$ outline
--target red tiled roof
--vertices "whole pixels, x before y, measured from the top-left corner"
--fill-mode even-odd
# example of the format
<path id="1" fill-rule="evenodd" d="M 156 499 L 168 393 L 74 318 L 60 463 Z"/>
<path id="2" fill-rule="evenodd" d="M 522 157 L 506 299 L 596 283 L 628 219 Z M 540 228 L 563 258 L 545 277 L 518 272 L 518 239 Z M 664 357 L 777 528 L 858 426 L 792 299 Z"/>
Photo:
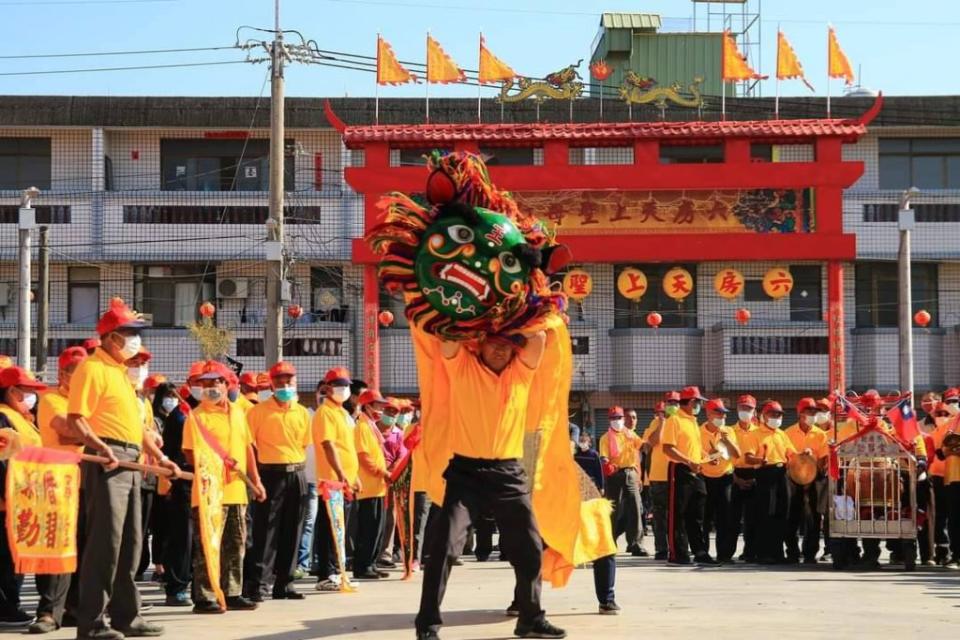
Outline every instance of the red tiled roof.
<path id="1" fill-rule="evenodd" d="M 342 133 L 345 146 L 353 148 L 372 142 L 437 144 L 470 141 L 511 145 L 522 145 L 549 140 L 567 140 L 581 146 L 590 144 L 607 145 L 641 139 L 688 141 L 717 140 L 733 137 L 749 138 L 757 141 L 778 142 L 808 140 L 818 137 L 839 137 L 852 143 L 866 132 L 865 124 L 856 120 L 824 119 L 798 119 L 794 120 L 683 122 L 669 122 L 526 124 L 439 124 L 346 126 Z"/>

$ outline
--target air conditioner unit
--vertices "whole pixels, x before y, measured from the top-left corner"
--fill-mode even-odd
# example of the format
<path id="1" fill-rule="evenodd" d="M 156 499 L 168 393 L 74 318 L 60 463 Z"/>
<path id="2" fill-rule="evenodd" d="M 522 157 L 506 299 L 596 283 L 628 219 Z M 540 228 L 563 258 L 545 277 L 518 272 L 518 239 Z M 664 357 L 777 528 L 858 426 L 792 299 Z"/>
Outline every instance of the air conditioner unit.
<path id="1" fill-rule="evenodd" d="M 248 280 L 244 278 L 229 278 L 219 280 L 217 287 L 217 297 L 228 299 L 244 299 L 248 298 Z"/>
<path id="2" fill-rule="evenodd" d="M 330 311 L 341 307 L 341 289 L 320 287 L 313 290 L 313 306 L 315 310 L 324 311 Z"/>

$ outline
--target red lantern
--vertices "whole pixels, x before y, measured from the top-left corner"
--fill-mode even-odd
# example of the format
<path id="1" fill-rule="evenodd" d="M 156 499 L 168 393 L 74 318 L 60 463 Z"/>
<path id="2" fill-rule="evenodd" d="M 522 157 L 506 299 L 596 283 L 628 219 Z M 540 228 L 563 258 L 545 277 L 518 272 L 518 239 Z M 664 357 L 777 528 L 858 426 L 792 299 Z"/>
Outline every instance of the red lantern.
<path id="1" fill-rule="evenodd" d="M 590 69 L 592 77 L 602 82 L 608 78 L 613 73 L 613 68 L 604 61 L 606 60 L 598 60 L 590 65 Z"/>
<path id="2" fill-rule="evenodd" d="M 210 318 L 214 316 L 216 311 L 215 307 L 210 301 L 206 301 L 200 305 L 199 310 L 200 315 L 205 318 Z"/>
<path id="3" fill-rule="evenodd" d="M 288 307 L 287 312 L 289 317 L 295 320 L 303 316 L 304 312 L 303 308 L 299 304 L 294 304 Z"/>
<path id="4" fill-rule="evenodd" d="M 748 309 L 744 308 L 738 308 L 735 314 L 736 319 L 738 323 L 745 325 L 749 322 L 751 317 L 751 313 Z"/>
<path id="5" fill-rule="evenodd" d="M 662 322 L 662 317 L 659 313 L 654 311 L 649 313 L 646 318 L 647 324 L 651 327 L 655 329 L 659 327 Z"/>
<path id="6" fill-rule="evenodd" d="M 915 323 L 920 327 L 924 327 L 928 326 L 932 319 L 930 313 L 925 310 L 921 309 L 915 313 L 914 318 Z"/>
<path id="7" fill-rule="evenodd" d="M 382 326 L 387 327 L 391 325 L 394 321 L 394 316 L 392 312 L 388 310 L 384 310 L 379 313 L 378 318 L 379 322 Z"/>

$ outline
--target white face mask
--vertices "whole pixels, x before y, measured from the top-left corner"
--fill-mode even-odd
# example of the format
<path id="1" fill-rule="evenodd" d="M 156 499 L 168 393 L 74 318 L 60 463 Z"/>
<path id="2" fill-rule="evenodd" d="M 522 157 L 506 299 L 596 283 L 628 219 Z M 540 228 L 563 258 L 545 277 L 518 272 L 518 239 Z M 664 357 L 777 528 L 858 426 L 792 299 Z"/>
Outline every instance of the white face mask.
<path id="1" fill-rule="evenodd" d="M 753 420 L 754 415 L 753 411 L 746 411 L 740 410 L 742 411 L 738 411 L 738 417 L 740 421 L 745 422 L 749 422 Z"/>
<path id="2" fill-rule="evenodd" d="M 168 413 L 172 412 L 178 405 L 179 403 L 177 399 L 169 396 L 162 400 L 161 405 L 164 411 Z"/>
<path id="3" fill-rule="evenodd" d="M 265 390 L 258 391 L 257 395 L 260 402 L 268 401 L 272 396 L 272 390 L 267 389 Z"/>
<path id="4" fill-rule="evenodd" d="M 336 403 L 342 404 L 350 398 L 350 388 L 346 386 L 341 387 L 339 386 L 337 387 L 332 387 L 331 397 Z"/>
<path id="5" fill-rule="evenodd" d="M 767 418 L 766 422 L 767 426 L 773 429 L 779 429 L 782 423 L 782 418 Z"/>
<path id="6" fill-rule="evenodd" d="M 725 419 L 721 417 L 716 417 L 718 418 L 713 418 L 711 421 L 713 425 L 719 428 L 724 426 L 725 424 Z"/>
<path id="7" fill-rule="evenodd" d="M 190 386 L 190 393 L 192 398 L 198 401 L 201 400 L 203 388 L 199 386 Z"/>
<path id="8" fill-rule="evenodd" d="M 815 417 L 815 424 L 822 425 L 828 423 L 831 415 L 827 412 L 818 412 Z"/>
<path id="9" fill-rule="evenodd" d="M 124 338 L 124 346 L 119 350 L 124 360 L 131 358 L 139 353 L 142 345 L 142 338 L 138 334 L 133 336 L 128 336 Z"/>
<path id="10" fill-rule="evenodd" d="M 23 393 L 22 401 L 23 405 L 31 412 L 37 403 L 38 397 L 36 393 L 28 392 Z"/>
<path id="11" fill-rule="evenodd" d="M 623 430 L 625 424 L 624 419 L 620 418 L 620 419 L 611 420 L 610 425 L 613 430 L 618 432 Z"/>
<path id="12" fill-rule="evenodd" d="M 131 383 L 134 385 L 135 389 L 141 389 L 148 375 L 148 371 L 147 367 L 139 366 L 141 367 L 127 367 L 127 376 Z"/>
<path id="13" fill-rule="evenodd" d="M 957 415 L 960 411 L 960 404 L 956 403 L 950 403 L 945 405 L 948 412 L 952 415 Z"/>
<path id="14" fill-rule="evenodd" d="M 691 412 L 694 416 L 698 415 L 701 411 L 702 407 L 701 403 L 694 403 L 691 408 Z"/>

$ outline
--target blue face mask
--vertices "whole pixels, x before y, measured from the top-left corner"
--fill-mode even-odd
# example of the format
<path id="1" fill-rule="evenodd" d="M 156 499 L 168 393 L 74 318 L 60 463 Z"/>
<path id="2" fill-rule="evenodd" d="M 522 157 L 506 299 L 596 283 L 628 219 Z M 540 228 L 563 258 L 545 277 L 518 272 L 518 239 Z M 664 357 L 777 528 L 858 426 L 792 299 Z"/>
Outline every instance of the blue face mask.
<path id="1" fill-rule="evenodd" d="M 230 402 L 235 402 L 239 396 L 239 389 L 231 389 L 229 390 L 228 391 L 228 398 Z"/>
<path id="2" fill-rule="evenodd" d="M 381 418 L 381 423 L 386 426 L 391 427 L 395 425 L 397 417 L 384 414 Z"/>
<path id="3" fill-rule="evenodd" d="M 278 401 L 283 402 L 290 402 L 294 400 L 296 396 L 296 391 L 294 387 L 284 387 L 274 390 L 274 396 Z"/>

